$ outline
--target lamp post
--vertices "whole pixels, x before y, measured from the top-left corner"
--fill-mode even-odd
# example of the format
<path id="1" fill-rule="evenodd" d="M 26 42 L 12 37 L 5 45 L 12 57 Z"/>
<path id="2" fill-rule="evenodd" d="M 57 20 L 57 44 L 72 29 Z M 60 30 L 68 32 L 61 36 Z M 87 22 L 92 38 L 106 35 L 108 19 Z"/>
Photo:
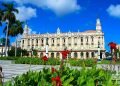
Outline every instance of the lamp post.
<path id="1" fill-rule="evenodd" d="M 46 38 L 46 56 L 48 59 L 48 38 Z"/>
<path id="2" fill-rule="evenodd" d="M 8 40 L 8 30 L 9 24 L 9 20 L 6 20 L 7 26 L 6 35 L 5 48 L 5 54 L 6 58 L 8 55 L 7 51 L 8 47 L 8 42 L 7 44 Z"/>
<path id="3" fill-rule="evenodd" d="M 100 58 L 100 42 L 98 40 L 98 60 L 102 60 Z"/>
<path id="4" fill-rule="evenodd" d="M 33 45 L 31 48 L 31 57 L 33 57 Z"/>
<path id="5" fill-rule="evenodd" d="M 16 36 L 15 47 L 15 58 L 17 55 L 17 38 Z"/>

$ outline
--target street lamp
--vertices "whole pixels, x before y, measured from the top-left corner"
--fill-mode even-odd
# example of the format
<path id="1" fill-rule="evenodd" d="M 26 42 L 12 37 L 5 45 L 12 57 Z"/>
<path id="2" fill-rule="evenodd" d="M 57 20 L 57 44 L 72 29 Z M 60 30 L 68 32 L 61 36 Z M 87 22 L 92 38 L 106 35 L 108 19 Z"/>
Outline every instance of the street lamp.
<path id="1" fill-rule="evenodd" d="M 46 38 L 46 57 L 48 57 L 48 38 Z"/>
<path id="2" fill-rule="evenodd" d="M 17 55 L 17 38 L 16 36 L 15 45 L 15 58 Z"/>
<path id="3" fill-rule="evenodd" d="M 7 50 L 8 48 L 8 42 L 7 44 L 8 40 L 8 32 L 9 20 L 6 20 L 7 25 L 6 36 L 5 49 L 5 56 L 8 56 Z"/>
<path id="4" fill-rule="evenodd" d="M 31 58 L 33 55 L 33 45 L 31 48 Z"/>
<path id="5" fill-rule="evenodd" d="M 98 60 L 102 60 L 100 58 L 100 42 L 98 40 Z"/>

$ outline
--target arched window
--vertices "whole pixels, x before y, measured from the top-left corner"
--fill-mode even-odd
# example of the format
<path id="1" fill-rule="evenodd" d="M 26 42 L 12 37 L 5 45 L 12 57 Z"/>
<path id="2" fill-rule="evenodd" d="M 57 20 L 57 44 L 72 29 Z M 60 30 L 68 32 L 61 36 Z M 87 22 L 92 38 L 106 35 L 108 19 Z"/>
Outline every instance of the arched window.
<path id="1" fill-rule="evenodd" d="M 68 56 L 68 58 L 71 58 L 71 53 L 69 53 Z"/>
<path id="2" fill-rule="evenodd" d="M 81 58 L 83 58 L 83 52 L 81 52 Z"/>
<path id="3" fill-rule="evenodd" d="M 92 52 L 92 57 L 94 57 L 94 52 Z"/>
<path id="4" fill-rule="evenodd" d="M 40 55 L 41 59 L 43 57 L 43 53 L 41 51 Z"/>
<path id="5" fill-rule="evenodd" d="M 83 45 L 83 37 L 81 37 L 81 45 Z"/>
<path id="6" fill-rule="evenodd" d="M 95 37 L 91 36 L 92 43 L 94 40 L 94 38 Z"/>
<path id="7" fill-rule="evenodd" d="M 83 37 L 81 37 L 81 42 L 83 42 Z"/>
<path id="8" fill-rule="evenodd" d="M 52 38 L 52 42 L 54 45 L 54 38 Z"/>
<path id="9" fill-rule="evenodd" d="M 76 58 L 78 57 L 77 52 L 74 53 L 74 54 L 75 59 Z"/>
<path id="10" fill-rule="evenodd" d="M 86 38 L 86 45 L 88 45 L 88 35 Z"/>
<path id="11" fill-rule="evenodd" d="M 71 37 L 69 37 L 68 40 L 68 45 L 71 46 Z"/>
<path id="12" fill-rule="evenodd" d="M 88 42 L 88 35 L 86 38 L 86 42 Z"/>
<path id="13" fill-rule="evenodd" d="M 60 57 L 60 53 L 58 52 L 57 51 L 56 57 Z"/>
<path id="14" fill-rule="evenodd" d="M 41 42 L 43 45 L 43 39 L 42 37 Z"/>
<path id="15" fill-rule="evenodd" d="M 54 53 L 51 53 L 51 58 L 54 58 Z"/>
<path id="16" fill-rule="evenodd" d="M 89 53 L 87 51 L 86 55 L 86 58 L 89 58 Z"/>

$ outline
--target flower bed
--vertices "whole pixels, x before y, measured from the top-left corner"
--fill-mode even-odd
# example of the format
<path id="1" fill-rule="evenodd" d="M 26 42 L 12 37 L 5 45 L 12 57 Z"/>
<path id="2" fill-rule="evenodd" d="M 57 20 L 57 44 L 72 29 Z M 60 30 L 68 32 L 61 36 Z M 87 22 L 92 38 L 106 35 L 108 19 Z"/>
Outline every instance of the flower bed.
<path id="1" fill-rule="evenodd" d="M 113 86 L 113 83 L 111 79 L 111 73 L 107 71 L 100 69 L 96 69 L 96 67 L 94 67 L 91 69 L 86 69 L 84 66 L 81 70 L 75 69 L 71 69 L 67 67 L 64 66 L 62 73 L 61 70 L 58 68 L 56 68 L 56 69 L 52 67 L 53 68 L 45 68 L 41 71 L 37 72 L 30 71 L 20 76 L 16 76 L 18 77 L 14 78 L 14 82 L 12 83 L 11 81 L 7 82 L 5 86 Z M 117 86 L 115 82 L 114 85 L 115 86 Z"/>
<path id="2" fill-rule="evenodd" d="M 85 64 L 85 61 L 81 62 L 82 66 L 82 69 L 70 69 L 70 67 L 66 67 L 65 65 L 69 62 L 67 61 L 66 60 L 67 56 L 69 53 L 69 51 L 67 50 L 65 50 L 61 52 L 62 54 L 62 58 L 60 64 L 60 66 L 56 68 L 52 67 L 53 68 L 48 68 L 44 67 L 42 71 L 36 72 L 30 71 L 20 76 L 17 76 L 12 83 L 12 81 L 7 82 L 5 85 L 8 86 L 114 86 L 112 85 L 117 86 L 117 82 L 114 82 L 113 84 L 111 77 L 112 72 L 106 70 L 100 69 L 96 69 L 96 65 L 92 65 L 92 68 L 89 69 L 87 68 L 86 67 L 87 64 Z M 43 56 L 41 60 L 42 60 L 43 64 L 46 65 L 49 60 L 47 57 L 48 56 Z M 91 60 L 88 60 L 86 63 L 93 63 L 91 61 Z M 96 64 L 96 61 L 95 62 Z"/>

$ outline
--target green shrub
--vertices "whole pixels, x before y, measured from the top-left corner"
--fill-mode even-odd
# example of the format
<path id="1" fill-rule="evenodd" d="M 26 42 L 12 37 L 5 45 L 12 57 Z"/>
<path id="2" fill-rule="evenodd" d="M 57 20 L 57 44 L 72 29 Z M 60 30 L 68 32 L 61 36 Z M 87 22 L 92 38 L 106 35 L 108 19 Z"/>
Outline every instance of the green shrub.
<path id="1" fill-rule="evenodd" d="M 0 60 L 16 60 L 20 57 L 0 57 Z"/>
<path id="2" fill-rule="evenodd" d="M 60 77 L 61 83 L 62 81 L 62 86 L 113 86 L 113 83 L 111 77 L 111 72 L 106 71 L 102 69 L 96 69 L 96 67 L 94 67 L 91 69 L 87 69 L 84 67 L 80 70 L 75 69 L 71 69 L 67 67 L 64 67 L 64 69 L 61 75 L 59 75 Z M 53 86 L 53 84 L 51 79 L 58 74 L 60 74 L 60 69 L 56 70 L 58 71 L 54 73 L 52 73 L 50 68 L 45 68 L 41 71 L 37 72 L 30 71 L 20 76 L 16 76 L 18 77 L 14 78 L 14 82 L 13 85 L 10 85 L 13 83 L 11 82 L 10 81 L 6 83 L 6 86 L 49 86 Z M 115 83 L 114 86 L 118 86 L 116 84 L 118 83 Z"/>
<path id="3" fill-rule="evenodd" d="M 27 57 L 22 57 L 16 60 L 15 61 L 16 64 L 32 64 L 39 65 L 43 65 L 44 63 L 41 58 L 37 58 L 33 57 L 35 58 Z M 60 60 L 58 59 L 53 58 L 49 58 L 49 59 L 46 63 L 46 65 L 59 65 L 60 64 Z"/>

